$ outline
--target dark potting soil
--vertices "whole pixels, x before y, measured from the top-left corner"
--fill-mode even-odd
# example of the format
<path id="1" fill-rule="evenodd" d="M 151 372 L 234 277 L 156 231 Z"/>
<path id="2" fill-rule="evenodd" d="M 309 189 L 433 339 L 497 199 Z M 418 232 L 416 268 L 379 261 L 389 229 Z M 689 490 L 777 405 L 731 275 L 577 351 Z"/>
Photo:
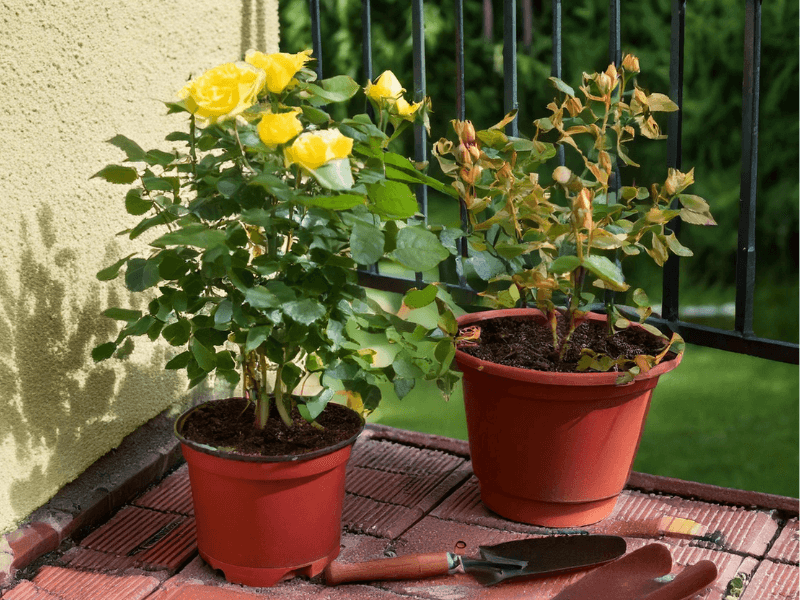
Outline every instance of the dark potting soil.
<path id="1" fill-rule="evenodd" d="M 316 420 L 322 426 L 321 430 L 306 422 L 295 408 L 293 412 L 293 427 L 288 428 L 280 418 L 274 405 L 266 427 L 262 431 L 254 427 L 255 406 L 240 397 L 206 403 L 198 407 L 185 421 L 182 433 L 185 439 L 219 448 L 233 448 L 235 452 L 247 455 L 280 456 L 289 455 L 300 455 L 333 446 L 349 439 L 358 433 L 363 424 L 358 414 L 344 406 L 330 403 Z"/>
<path id="2" fill-rule="evenodd" d="M 631 359 L 640 354 L 655 356 L 660 353 L 665 345 L 663 340 L 640 328 L 629 327 L 608 336 L 606 323 L 601 321 L 585 321 L 575 329 L 563 361 L 559 359 L 559 353 L 554 349 L 552 333 L 549 325 L 531 318 L 519 317 L 499 317 L 476 323 L 482 329 L 476 345 L 460 344 L 459 350 L 476 357 L 497 364 L 539 371 L 558 372 L 576 372 L 576 365 L 584 348 L 588 348 L 599 354 L 604 354 L 616 359 L 622 357 Z M 567 324 L 565 319 L 559 318 L 559 330 L 562 336 L 566 333 Z"/>

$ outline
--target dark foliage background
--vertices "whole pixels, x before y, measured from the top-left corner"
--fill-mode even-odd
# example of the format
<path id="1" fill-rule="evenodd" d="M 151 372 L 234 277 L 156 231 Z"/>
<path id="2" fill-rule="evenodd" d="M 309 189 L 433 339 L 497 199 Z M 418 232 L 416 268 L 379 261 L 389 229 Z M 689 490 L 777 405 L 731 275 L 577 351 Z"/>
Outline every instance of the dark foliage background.
<path id="1" fill-rule="evenodd" d="M 707 199 L 720 226 L 713 228 L 683 227 L 682 242 L 694 250 L 695 257 L 682 261 L 681 304 L 722 304 L 734 301 L 735 264 L 740 176 L 744 3 L 726 0 L 687 3 L 686 27 L 683 147 L 682 170 L 694 167 L 697 182 L 691 191 Z M 762 5 L 762 53 L 758 176 L 757 275 L 755 330 L 761 336 L 794 341 L 798 338 L 798 57 L 798 3 L 794 0 L 771 0 Z M 503 117 L 502 0 L 465 1 L 466 116 L 482 129 Z M 551 3 L 543 0 L 517 0 L 520 131 L 532 134 L 532 121 L 543 114 L 554 92 L 547 82 L 551 66 Z M 431 140 L 450 134 L 449 122 L 455 115 L 455 24 L 452 0 L 425 2 L 427 91 L 433 102 Z M 644 72 L 638 83 L 651 91 L 669 92 L 670 1 L 647 0 L 622 3 L 622 50 L 638 55 Z M 577 0 L 563 3 L 563 80 L 577 88 L 582 73 L 604 69 L 608 62 L 608 3 L 603 0 Z M 413 89 L 411 26 L 411 10 L 407 0 L 372 0 L 373 75 L 391 68 L 409 90 Z M 329 0 L 322 6 L 323 65 L 324 75 L 347 74 L 365 83 L 361 62 L 361 4 L 359 0 Z M 294 53 L 312 45 L 307 0 L 281 1 L 281 50 Z M 642 167 L 623 174 L 623 182 L 665 179 L 666 144 L 645 143 L 634 155 Z M 660 298 L 660 272 L 642 261 L 628 277 L 646 281 L 646 291 L 655 302 Z M 449 221 L 457 218 L 455 208 L 432 196 L 432 218 Z M 732 328 L 732 320 L 712 324 Z"/>

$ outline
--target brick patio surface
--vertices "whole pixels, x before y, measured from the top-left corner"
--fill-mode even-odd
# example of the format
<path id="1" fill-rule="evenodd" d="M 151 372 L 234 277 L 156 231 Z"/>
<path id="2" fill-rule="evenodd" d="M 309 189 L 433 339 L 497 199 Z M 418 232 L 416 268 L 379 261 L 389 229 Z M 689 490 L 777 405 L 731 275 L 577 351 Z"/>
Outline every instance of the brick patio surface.
<path id="1" fill-rule="evenodd" d="M 252 588 L 226 583 L 221 573 L 211 570 L 198 555 L 187 468 L 183 465 L 120 509 L 104 523 L 90 531 L 79 531 L 28 569 L 0 585 L 1 600 L 253 600 L 261 598 L 298 599 L 450 600 L 465 599 L 550 599 L 588 571 L 507 582 L 485 588 L 465 573 L 414 581 L 381 582 L 327 586 L 322 577 L 290 579 L 272 588 Z M 553 530 L 509 521 L 487 510 L 480 501 L 478 483 L 472 473 L 466 442 L 369 425 L 356 443 L 348 468 L 340 561 L 353 562 L 416 553 L 444 551 L 477 554 L 478 546 L 534 536 L 551 535 Z M 798 501 L 633 473 L 612 515 L 584 531 L 625 536 L 629 552 L 656 541 L 671 550 L 675 573 L 706 558 L 714 562 L 719 574 L 714 584 L 694 596 L 692 600 L 781 600 L 798 598 Z M 715 534 L 714 541 L 660 535 L 655 524 L 665 515 L 697 521 Z M 19 547 L 52 547 L 53 528 L 32 522 L 17 539 Z M 744 591 L 735 591 L 741 582 Z"/>

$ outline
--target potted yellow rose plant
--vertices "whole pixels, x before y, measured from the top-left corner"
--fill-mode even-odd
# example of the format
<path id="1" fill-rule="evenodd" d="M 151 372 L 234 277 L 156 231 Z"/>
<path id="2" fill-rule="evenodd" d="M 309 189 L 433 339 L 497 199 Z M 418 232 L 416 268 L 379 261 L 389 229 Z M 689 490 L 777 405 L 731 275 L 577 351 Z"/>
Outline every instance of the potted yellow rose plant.
<path id="1" fill-rule="evenodd" d="M 428 103 L 407 104 L 395 77 L 388 72 L 366 90 L 380 117 L 377 125 L 363 113 L 334 122 L 326 107 L 350 101 L 362 88 L 348 76 L 319 80 L 306 66 L 311 52 L 265 54 L 251 50 L 242 62 L 222 64 L 191 80 L 167 106 L 187 126 L 167 135 L 172 150 L 147 150 L 118 134 L 109 141 L 126 153 L 125 163 L 105 166 L 96 176 L 127 187 L 125 208 L 141 220 L 123 233 L 132 239 L 148 233 L 148 250 L 122 258 L 97 274 L 104 281 L 122 274 L 128 291 L 147 295 L 147 309 L 110 308 L 103 314 L 124 323 L 117 337 L 94 348 L 94 360 L 125 357 L 137 336 L 163 340 L 177 350 L 164 367 L 185 372 L 192 388 L 210 377 L 241 389 L 239 397 L 200 404 L 177 418 L 176 431 L 189 465 L 200 555 L 233 582 L 264 586 L 296 573 L 318 574 L 339 552 L 345 464 L 367 414 L 387 390 L 404 396 L 418 377 L 439 378 L 444 374 L 434 352 L 441 342 L 435 333 L 384 310 L 358 286 L 357 267 L 392 259 L 417 272 L 434 267 L 448 254 L 436 237 L 416 220 L 417 204 L 409 185 L 427 180 L 409 160 L 391 151 L 389 143 L 407 123 L 425 118 Z"/>
<path id="2" fill-rule="evenodd" d="M 663 139 L 654 115 L 679 109 L 665 94 L 647 93 L 634 83 L 639 61 L 628 54 L 619 69 L 612 65 L 602 73 L 584 74 L 580 94 L 559 79 L 550 79 L 560 97 L 548 105 L 549 115 L 536 121 L 533 139 L 507 136 L 502 130 L 514 117 L 513 113 L 488 130 L 476 131 L 470 122 L 453 121 L 458 141 L 439 140 L 433 152 L 467 210 L 469 255 L 461 261 L 465 276 L 494 310 L 460 316 L 455 359 L 464 376 L 464 393 L 471 456 L 484 503 L 495 512 L 519 521 L 550 526 L 577 526 L 597 521 L 610 514 L 631 470 L 653 389 L 660 376 L 678 366 L 684 346 L 677 334 L 670 338 L 643 322 L 651 313 L 646 293 L 627 282 L 620 265 L 631 256 L 648 255 L 661 267 L 670 253 L 691 256 L 666 225 L 676 217 L 690 224 L 714 225 L 707 202 L 685 191 L 694 180 L 694 173 L 668 169 L 663 180 L 645 185 L 621 185 L 617 180 L 621 168 L 637 167 L 628 149 L 637 134 L 650 139 Z M 615 302 L 615 294 L 629 292 L 632 308 L 623 313 Z M 565 149 L 563 163 L 557 157 L 557 147 Z"/>

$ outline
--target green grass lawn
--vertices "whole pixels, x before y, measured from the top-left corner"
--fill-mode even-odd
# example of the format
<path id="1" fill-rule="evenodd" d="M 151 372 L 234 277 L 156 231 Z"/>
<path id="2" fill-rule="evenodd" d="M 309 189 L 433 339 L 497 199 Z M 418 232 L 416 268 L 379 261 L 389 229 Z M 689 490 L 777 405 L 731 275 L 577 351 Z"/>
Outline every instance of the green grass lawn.
<path id="1" fill-rule="evenodd" d="M 662 377 L 654 393 L 646 428 L 634 467 L 638 471 L 724 486 L 798 497 L 798 367 L 696 346 L 688 346 L 683 362 L 676 370 Z M 403 401 L 387 401 L 370 417 L 370 421 L 412 430 L 466 439 L 463 399 L 459 392 L 446 403 L 434 387 L 419 384 Z"/>

